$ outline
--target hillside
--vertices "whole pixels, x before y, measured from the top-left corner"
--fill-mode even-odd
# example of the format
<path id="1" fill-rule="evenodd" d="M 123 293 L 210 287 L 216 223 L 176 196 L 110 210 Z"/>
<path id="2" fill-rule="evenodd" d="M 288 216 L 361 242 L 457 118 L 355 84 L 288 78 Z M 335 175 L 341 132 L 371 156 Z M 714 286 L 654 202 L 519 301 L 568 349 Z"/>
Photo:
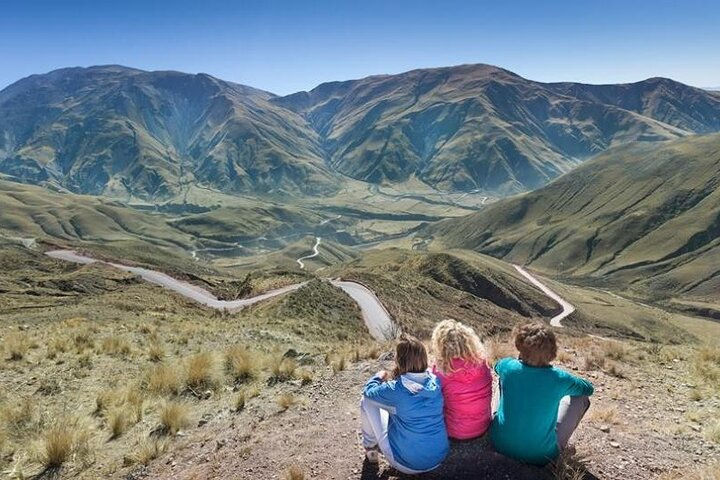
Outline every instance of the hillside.
<path id="1" fill-rule="evenodd" d="M 99 194 L 125 199 L 185 201 L 199 187 L 223 193 L 274 196 L 332 195 L 351 179 L 374 183 L 412 184 L 418 180 L 431 188 L 448 191 L 481 191 L 499 196 L 540 187 L 587 158 L 610 147 L 635 140 L 654 141 L 720 130 L 720 95 L 661 78 L 624 85 L 545 84 L 528 80 L 503 69 L 486 65 L 462 65 L 323 84 L 312 90 L 283 97 L 206 75 L 164 71 L 149 72 L 118 66 L 69 68 L 27 77 L 0 91 L 0 171 L 29 183 L 50 184 L 78 193 Z"/>
<path id="2" fill-rule="evenodd" d="M 439 189 L 466 191 L 476 189 L 507 194 L 537 188 L 570 169 L 581 161 L 612 146 L 636 140 L 651 141 L 670 139 L 692 133 L 720 131 L 720 96 L 666 79 L 653 79 L 625 85 L 546 84 L 525 79 L 509 71 L 487 65 L 464 65 L 455 67 L 415 70 L 397 75 L 374 76 L 359 80 L 323 84 L 310 91 L 272 100 L 304 115 L 321 137 L 329 163 L 347 176 L 372 182 L 399 182 L 414 176 Z"/>
<path id="3" fill-rule="evenodd" d="M 541 271 L 590 279 L 598 285 L 626 286 L 634 293 L 654 299 L 673 297 L 680 299 L 694 298 L 717 304 L 720 284 L 720 135 L 714 134 L 655 144 L 635 144 L 611 149 L 539 190 L 499 202 L 482 211 L 464 218 L 444 221 L 431 228 L 431 232 L 445 245 L 472 249 L 514 262 L 526 264 Z"/>
<path id="4" fill-rule="evenodd" d="M 300 117 L 271 103 L 272 94 L 253 88 L 222 81 L 204 74 L 192 75 L 176 72 L 148 72 L 117 66 L 60 69 L 45 75 L 34 75 L 19 81 L 0 92 L 0 170 L 30 182 L 52 182 L 76 192 L 124 197 L 157 198 L 182 197 L 184 185 L 198 182 L 229 192 L 262 192 L 285 191 L 311 194 L 333 191 L 333 178 L 324 166 L 314 133 Z"/>

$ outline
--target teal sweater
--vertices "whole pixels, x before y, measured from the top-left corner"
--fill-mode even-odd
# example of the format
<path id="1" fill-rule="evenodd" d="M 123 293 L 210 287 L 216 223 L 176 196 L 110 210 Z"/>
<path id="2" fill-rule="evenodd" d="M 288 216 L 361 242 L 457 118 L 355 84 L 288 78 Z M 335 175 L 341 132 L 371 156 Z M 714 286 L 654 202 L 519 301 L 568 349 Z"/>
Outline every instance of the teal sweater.
<path id="1" fill-rule="evenodd" d="M 491 441 L 498 452 L 521 461 L 532 464 L 543 465 L 556 458 L 559 452 L 556 433 L 557 416 L 560 400 L 565 396 L 591 396 L 594 390 L 591 383 L 553 366 L 541 367 L 532 367 L 514 358 L 505 358 L 497 362 L 495 370 L 499 377 L 500 395 L 498 410 L 491 426 Z"/>

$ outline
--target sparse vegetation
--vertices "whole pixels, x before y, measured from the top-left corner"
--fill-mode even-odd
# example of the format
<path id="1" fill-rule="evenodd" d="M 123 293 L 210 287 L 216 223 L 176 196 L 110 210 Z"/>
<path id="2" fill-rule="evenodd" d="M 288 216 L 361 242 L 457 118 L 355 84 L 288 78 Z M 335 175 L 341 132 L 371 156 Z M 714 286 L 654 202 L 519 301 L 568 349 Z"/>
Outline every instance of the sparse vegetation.
<path id="1" fill-rule="evenodd" d="M 257 368 L 256 362 L 251 353 L 245 347 L 236 345 L 226 350 L 225 355 L 225 366 L 228 373 L 235 383 L 241 383 L 246 381 L 255 377 Z"/>
<path id="2" fill-rule="evenodd" d="M 9 360 L 16 361 L 24 359 L 27 354 L 30 347 L 30 341 L 27 335 L 23 332 L 13 332 L 6 335 L 4 340 L 4 344 Z"/>
<path id="3" fill-rule="evenodd" d="M 277 399 L 277 403 L 283 412 L 288 409 L 292 406 L 296 404 L 298 401 L 295 395 L 288 392 L 286 392 L 279 395 Z"/>
<path id="4" fill-rule="evenodd" d="M 285 480 L 305 480 L 305 475 L 303 471 L 300 467 L 296 465 L 291 465 L 288 469 L 285 475 Z"/>
<path id="5" fill-rule="evenodd" d="M 162 364 L 150 370 L 146 377 L 145 384 L 147 391 L 153 394 L 159 395 L 178 394 L 181 390 L 183 386 L 183 379 L 178 369 L 172 365 Z"/>
<path id="6" fill-rule="evenodd" d="M 293 358 L 276 355 L 270 359 L 271 382 L 284 382 L 296 378 L 297 368 L 298 368 L 297 361 Z"/>
<path id="7" fill-rule="evenodd" d="M 186 362 L 186 384 L 188 388 L 196 394 L 205 390 L 215 390 L 222 384 L 222 374 L 219 363 L 215 355 L 209 352 L 201 352 L 188 358 Z"/>
<path id="8" fill-rule="evenodd" d="M 163 433 L 175 436 L 180 430 L 189 426 L 190 422 L 189 408 L 187 404 L 176 401 L 168 401 L 163 404 L 160 409 L 159 415 L 161 430 Z"/>
<path id="9" fill-rule="evenodd" d="M 54 470 L 59 468 L 74 456 L 77 456 L 79 461 L 83 461 L 87 459 L 91 453 L 89 444 L 90 438 L 87 428 L 77 419 L 61 417 L 41 433 L 41 437 L 37 452 L 37 460 L 48 470 Z"/>

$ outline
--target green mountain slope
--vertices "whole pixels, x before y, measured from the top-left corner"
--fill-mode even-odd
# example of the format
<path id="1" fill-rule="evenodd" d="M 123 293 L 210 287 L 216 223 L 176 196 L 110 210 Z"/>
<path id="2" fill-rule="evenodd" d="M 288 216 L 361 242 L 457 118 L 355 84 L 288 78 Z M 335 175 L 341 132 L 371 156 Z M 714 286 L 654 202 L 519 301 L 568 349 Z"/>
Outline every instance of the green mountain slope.
<path id="1" fill-rule="evenodd" d="M 462 65 L 323 84 L 312 90 L 283 97 L 202 74 L 193 75 L 176 72 L 148 72 L 117 66 L 63 69 L 26 78 L 0 91 L 0 171 L 26 182 L 54 184 L 78 193 L 101 194 L 118 198 L 185 201 L 191 184 L 230 194 L 315 196 L 338 192 L 347 177 L 366 182 L 417 185 L 417 180 L 439 190 L 469 191 L 478 190 L 498 196 L 538 188 L 604 149 L 633 141 L 658 141 L 720 130 L 720 95 L 661 78 L 625 85 L 546 84 L 527 80 L 509 71 L 486 65 Z"/>
<path id="2" fill-rule="evenodd" d="M 319 134 L 330 163 L 345 175 L 372 182 L 400 182 L 414 176 L 439 189 L 460 190 L 478 189 L 503 194 L 537 188 L 572 168 L 581 161 L 612 146 L 636 140 L 653 141 L 670 139 L 693 133 L 720 131 L 720 96 L 669 80 L 653 79 L 626 85 L 545 84 L 528 80 L 503 69 L 486 65 L 465 65 L 456 67 L 416 70 L 398 75 L 376 76 L 354 81 L 326 83 L 313 90 L 271 100 L 303 114 Z"/>
<path id="3" fill-rule="evenodd" d="M 192 75 L 175 72 L 147 72 L 116 66 L 64 69 L 23 79 L 0 92 L 0 170 L 28 181 L 57 183 L 75 192 L 160 199 L 181 196 L 184 184 L 197 182 L 228 192 L 298 192 L 308 194 L 328 192 L 335 188 L 333 177 L 324 166 L 314 133 L 300 117 L 271 103 L 272 94 L 245 86 L 225 82 L 203 74 Z"/>
<path id="4" fill-rule="evenodd" d="M 679 298 L 696 297 L 719 303 L 720 281 L 720 135 L 714 134 L 655 144 L 638 143 L 609 150 L 539 190 L 499 202 L 479 213 L 437 224 L 431 231 L 447 245 L 473 249 L 515 262 L 524 263 L 542 271 L 591 278 L 604 283 L 629 286 L 631 290 L 654 297 L 671 295 Z"/>

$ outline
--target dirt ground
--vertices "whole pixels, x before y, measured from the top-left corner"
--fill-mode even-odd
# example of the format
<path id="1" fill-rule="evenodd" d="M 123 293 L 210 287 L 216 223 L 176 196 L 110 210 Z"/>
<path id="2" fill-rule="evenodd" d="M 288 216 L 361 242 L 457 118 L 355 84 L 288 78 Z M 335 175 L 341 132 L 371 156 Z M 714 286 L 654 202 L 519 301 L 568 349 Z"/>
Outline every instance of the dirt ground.
<path id="1" fill-rule="evenodd" d="M 584 366 L 587 349 L 596 348 L 591 341 L 581 340 L 579 345 L 563 349 L 561 356 L 565 367 L 589 378 L 596 387 L 591 408 L 572 440 L 578 454 L 562 465 L 539 468 L 522 465 L 493 452 L 485 438 L 469 442 L 453 443 L 450 455 L 440 468 L 416 478 L 431 479 L 532 479 L 552 478 L 593 479 L 701 478 L 701 471 L 713 472 L 720 458 L 720 446 L 704 435 L 720 410 L 719 392 L 707 392 L 699 399 L 690 392 L 698 387 L 691 383 L 689 371 L 691 360 L 678 351 L 657 353 L 652 359 L 640 350 L 604 370 Z M 275 404 L 270 390 L 250 401 L 244 411 L 238 414 L 224 412 L 180 440 L 172 452 L 133 472 L 127 477 L 134 479 L 245 479 L 286 478 L 349 479 L 392 479 L 404 477 L 382 461 L 378 467 L 365 462 L 359 439 L 359 397 L 364 381 L 383 365 L 380 361 L 363 361 L 348 366 L 346 370 L 327 375 L 308 386 L 286 385 L 281 388 L 294 392 L 300 402 L 284 412 Z"/>

